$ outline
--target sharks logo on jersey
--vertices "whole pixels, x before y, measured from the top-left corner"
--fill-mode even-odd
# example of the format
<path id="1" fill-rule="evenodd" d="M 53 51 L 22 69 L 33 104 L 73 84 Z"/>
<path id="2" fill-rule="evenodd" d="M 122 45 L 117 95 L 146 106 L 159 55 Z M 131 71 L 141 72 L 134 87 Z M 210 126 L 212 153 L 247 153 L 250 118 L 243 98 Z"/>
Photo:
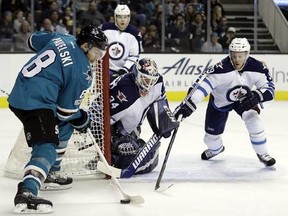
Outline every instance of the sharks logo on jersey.
<path id="1" fill-rule="evenodd" d="M 110 44 L 108 49 L 109 51 L 109 55 L 111 59 L 116 60 L 121 59 L 123 56 L 125 52 L 125 47 L 122 43 L 116 42 L 114 42 Z"/>

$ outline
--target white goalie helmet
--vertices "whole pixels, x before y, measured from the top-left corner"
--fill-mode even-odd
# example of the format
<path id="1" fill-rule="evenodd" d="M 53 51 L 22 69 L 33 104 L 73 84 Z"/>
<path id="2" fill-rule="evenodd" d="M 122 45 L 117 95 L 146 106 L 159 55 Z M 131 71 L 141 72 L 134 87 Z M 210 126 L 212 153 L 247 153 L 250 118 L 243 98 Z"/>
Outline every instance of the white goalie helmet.
<path id="1" fill-rule="evenodd" d="M 136 83 L 139 87 L 140 89 L 140 93 L 148 93 L 157 82 L 160 76 L 159 72 L 158 74 L 158 69 L 157 65 L 155 61 L 149 58 L 142 58 L 137 64 L 137 66 L 135 74 Z"/>
<path id="2" fill-rule="evenodd" d="M 128 6 L 123 4 L 118 4 L 114 11 L 114 15 L 115 25 L 122 31 L 126 29 L 129 24 L 130 20 L 130 10 Z"/>

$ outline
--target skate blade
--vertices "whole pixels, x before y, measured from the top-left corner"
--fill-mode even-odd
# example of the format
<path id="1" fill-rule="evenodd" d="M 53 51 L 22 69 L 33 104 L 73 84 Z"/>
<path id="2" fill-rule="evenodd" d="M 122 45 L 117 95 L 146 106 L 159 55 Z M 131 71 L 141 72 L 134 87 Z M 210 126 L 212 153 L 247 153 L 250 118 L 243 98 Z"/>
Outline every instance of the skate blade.
<path id="1" fill-rule="evenodd" d="M 39 204 L 37 205 L 37 209 L 29 209 L 27 208 L 27 204 L 21 203 L 23 204 L 18 204 L 15 206 L 14 213 L 21 214 L 47 214 L 53 212 L 53 207 L 51 205 L 43 204 Z"/>
<path id="2" fill-rule="evenodd" d="M 66 185 L 60 185 L 56 183 L 43 183 L 42 187 L 39 189 L 42 191 L 53 191 L 62 190 L 66 190 L 72 188 L 72 184 Z"/>

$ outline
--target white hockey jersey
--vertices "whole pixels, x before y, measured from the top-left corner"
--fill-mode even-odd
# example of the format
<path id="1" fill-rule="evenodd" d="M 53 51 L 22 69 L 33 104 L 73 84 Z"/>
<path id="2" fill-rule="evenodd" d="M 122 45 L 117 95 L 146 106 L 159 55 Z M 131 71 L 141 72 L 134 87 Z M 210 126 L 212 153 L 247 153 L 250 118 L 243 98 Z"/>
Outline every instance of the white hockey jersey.
<path id="1" fill-rule="evenodd" d="M 255 88 L 261 91 L 263 95 L 264 101 L 269 101 L 274 99 L 274 94 L 275 88 L 274 83 L 268 69 L 265 64 L 251 57 L 248 58 L 244 67 L 241 71 L 236 71 L 230 61 L 230 57 L 225 57 L 220 63 L 216 64 L 208 70 L 208 75 L 200 85 L 192 96 L 192 101 L 196 104 L 203 100 L 207 95 L 212 94 L 214 98 L 214 107 L 220 109 L 230 105 L 239 100 L 239 98 Z"/>
<path id="2" fill-rule="evenodd" d="M 109 46 L 108 45 L 109 59 L 109 69 L 113 71 L 117 71 L 124 68 L 128 71 L 131 71 L 132 66 L 138 61 L 141 49 L 142 44 L 142 38 L 140 33 L 138 29 L 134 26 L 129 24 L 127 28 L 123 31 L 120 31 L 114 23 L 105 23 L 102 25 L 102 29 L 107 37 Z"/>

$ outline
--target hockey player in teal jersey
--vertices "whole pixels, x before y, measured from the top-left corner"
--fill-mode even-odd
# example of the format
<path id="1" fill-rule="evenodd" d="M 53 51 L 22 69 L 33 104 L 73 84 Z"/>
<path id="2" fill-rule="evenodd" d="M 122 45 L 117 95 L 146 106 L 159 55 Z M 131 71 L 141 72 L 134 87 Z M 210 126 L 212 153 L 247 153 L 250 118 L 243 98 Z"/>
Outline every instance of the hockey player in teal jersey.
<path id="1" fill-rule="evenodd" d="M 56 174 L 60 169 L 61 160 L 74 129 L 84 132 L 90 122 L 87 113 L 79 107 L 85 92 L 90 86 L 92 81 L 90 64 L 95 61 L 102 58 L 106 51 L 107 39 L 102 30 L 96 27 L 90 25 L 83 28 L 77 37 L 56 33 L 36 32 L 30 36 L 28 43 L 29 47 L 37 53 L 23 66 L 19 73 L 11 93 L 8 99 L 9 107 L 22 123 L 24 127 L 25 136 L 28 144 L 32 149 L 31 157 L 24 169 L 24 176 L 22 181 L 18 185 L 18 190 L 14 200 L 15 208 L 15 213 L 48 213 L 53 211 L 53 205 L 50 201 L 37 196 L 39 189 L 65 189 L 70 188 L 73 180 L 69 177 L 63 177 Z"/>

